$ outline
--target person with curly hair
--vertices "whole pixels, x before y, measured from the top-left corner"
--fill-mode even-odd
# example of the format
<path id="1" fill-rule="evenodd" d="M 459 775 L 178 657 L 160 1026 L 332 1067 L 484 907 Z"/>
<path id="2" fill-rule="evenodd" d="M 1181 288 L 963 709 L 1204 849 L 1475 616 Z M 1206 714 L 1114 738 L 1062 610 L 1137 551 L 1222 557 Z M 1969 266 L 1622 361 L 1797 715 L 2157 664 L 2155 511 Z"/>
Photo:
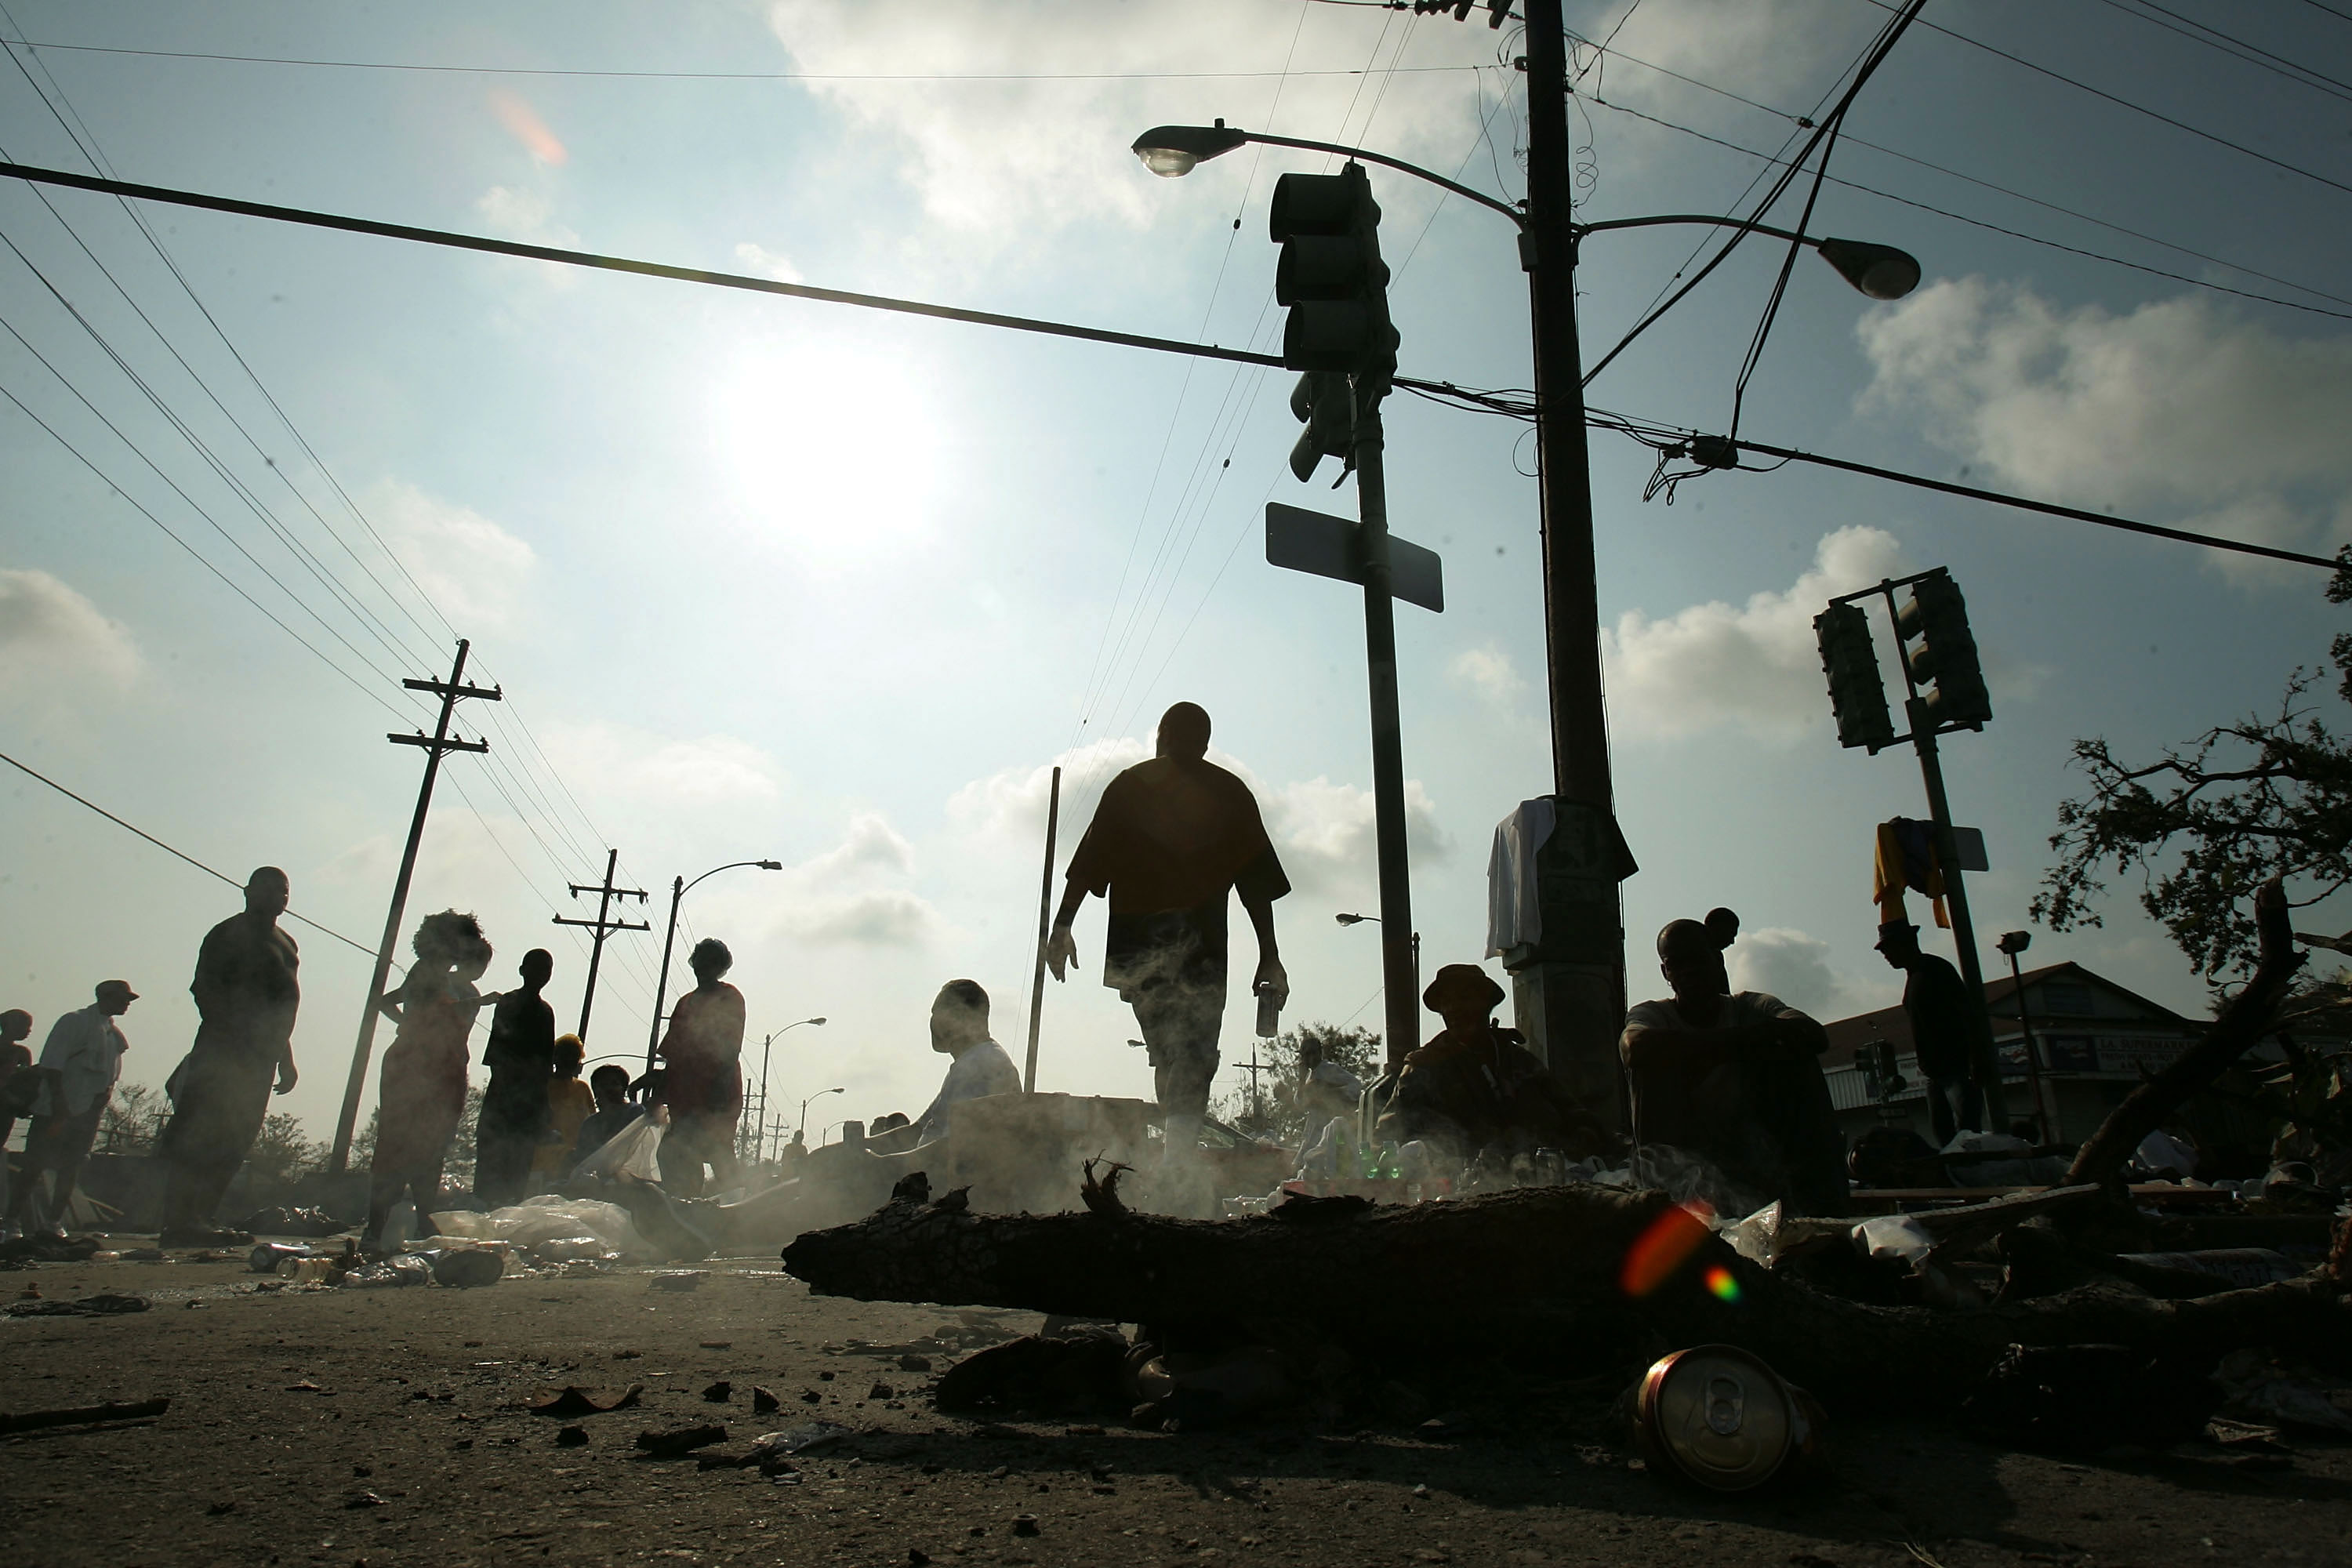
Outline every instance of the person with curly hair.
<path id="1" fill-rule="evenodd" d="M 378 1136 L 372 1165 L 369 1215 L 362 1249 L 380 1250 L 385 1222 L 404 1194 L 410 1195 L 420 1215 L 428 1215 L 440 1200 L 443 1165 L 464 1110 L 468 1059 L 467 1040 L 480 1006 L 498 998 L 483 996 L 472 984 L 485 973 L 494 953 L 475 916 L 450 910 L 425 918 L 411 941 L 416 961 L 401 986 L 377 999 L 379 1010 L 397 1023 L 396 1039 L 384 1054 L 380 1077 Z"/>

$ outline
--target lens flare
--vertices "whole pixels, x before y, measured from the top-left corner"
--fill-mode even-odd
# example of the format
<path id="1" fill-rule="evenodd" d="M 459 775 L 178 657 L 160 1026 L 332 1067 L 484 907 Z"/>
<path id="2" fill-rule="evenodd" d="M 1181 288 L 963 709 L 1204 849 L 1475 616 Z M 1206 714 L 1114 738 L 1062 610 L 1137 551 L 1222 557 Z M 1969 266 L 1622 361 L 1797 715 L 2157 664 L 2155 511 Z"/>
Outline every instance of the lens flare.
<path id="1" fill-rule="evenodd" d="M 1717 1264 L 1708 1268 L 1703 1277 L 1705 1287 L 1717 1298 L 1727 1303 L 1735 1303 L 1741 1299 L 1742 1291 L 1739 1283 L 1727 1268 Z"/>
<path id="2" fill-rule="evenodd" d="M 1621 1268 L 1620 1286 L 1627 1295 L 1638 1299 L 1652 1293 L 1671 1277 L 1711 1233 L 1707 1223 L 1714 1212 L 1703 1202 L 1695 1200 L 1665 1210 L 1629 1248 Z"/>

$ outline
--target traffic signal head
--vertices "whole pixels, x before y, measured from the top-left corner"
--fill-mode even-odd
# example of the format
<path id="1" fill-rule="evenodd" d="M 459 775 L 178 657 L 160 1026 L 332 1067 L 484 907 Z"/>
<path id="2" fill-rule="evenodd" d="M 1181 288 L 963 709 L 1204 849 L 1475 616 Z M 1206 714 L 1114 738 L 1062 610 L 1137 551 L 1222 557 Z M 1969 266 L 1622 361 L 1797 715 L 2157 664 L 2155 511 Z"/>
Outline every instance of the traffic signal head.
<path id="1" fill-rule="evenodd" d="M 1833 605 L 1813 620 L 1842 747 L 1867 746 L 1873 752 L 1893 742 L 1895 734 L 1866 613 L 1857 605 L 1850 602 Z"/>
<path id="2" fill-rule="evenodd" d="M 1380 256 L 1377 229 L 1381 213 L 1361 164 L 1350 163 L 1339 174 L 1286 174 L 1277 181 L 1269 211 L 1269 237 L 1284 247 L 1276 272 L 1276 301 L 1288 309 L 1282 355 L 1286 367 L 1309 372 L 1336 372 L 1373 378 L 1382 385 L 1394 370 L 1397 338 L 1389 320 L 1386 295 L 1389 273 Z"/>
<path id="3" fill-rule="evenodd" d="M 1310 479 L 1323 456 L 1339 457 L 1352 467 L 1354 395 L 1348 375 L 1335 372 L 1310 372 L 1301 376 L 1290 397 L 1292 414 L 1307 426 L 1290 457 L 1290 468 L 1301 483 Z"/>
<path id="4" fill-rule="evenodd" d="M 1898 609 L 1896 626 L 1913 682 L 1926 692 L 1922 701 L 1933 725 L 1979 727 L 1992 717 L 1990 699 L 1960 590 L 1948 574 L 1940 570 L 1912 584 L 1911 599 Z"/>

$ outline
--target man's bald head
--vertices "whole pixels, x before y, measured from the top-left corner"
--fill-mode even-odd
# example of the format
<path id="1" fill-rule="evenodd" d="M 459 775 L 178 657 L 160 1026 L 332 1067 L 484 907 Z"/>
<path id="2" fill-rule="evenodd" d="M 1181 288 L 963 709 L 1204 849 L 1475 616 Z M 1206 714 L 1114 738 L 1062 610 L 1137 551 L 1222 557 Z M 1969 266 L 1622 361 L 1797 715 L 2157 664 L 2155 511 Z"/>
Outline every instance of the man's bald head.
<path id="1" fill-rule="evenodd" d="M 1205 710 L 1190 701 L 1180 701 L 1166 710 L 1159 723 L 1157 736 L 1157 754 L 1165 757 L 1196 759 L 1204 755 L 1211 737 L 1211 720 Z"/>
<path id="2" fill-rule="evenodd" d="M 247 912 L 259 918 L 273 921 L 287 909 L 290 900 L 290 881 L 286 871 L 273 866 L 262 866 L 252 872 L 244 889 Z"/>

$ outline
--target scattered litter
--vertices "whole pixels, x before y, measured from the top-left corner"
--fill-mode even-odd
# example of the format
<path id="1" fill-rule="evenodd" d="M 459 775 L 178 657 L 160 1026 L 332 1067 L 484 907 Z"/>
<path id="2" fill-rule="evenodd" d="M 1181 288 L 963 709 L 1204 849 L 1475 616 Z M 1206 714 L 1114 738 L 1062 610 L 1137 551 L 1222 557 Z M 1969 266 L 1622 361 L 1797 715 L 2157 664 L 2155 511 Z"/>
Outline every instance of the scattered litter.
<path id="1" fill-rule="evenodd" d="M 583 1446 L 589 1443 L 589 1436 L 584 1428 L 577 1425 L 571 1425 L 560 1428 L 554 1440 L 558 1447 L 571 1447 Z"/>
<path id="2" fill-rule="evenodd" d="M 139 1312 L 148 1310 L 151 1303 L 144 1298 L 110 1293 L 97 1295 L 70 1301 L 57 1300 L 20 1300 L 0 1308 L 11 1316 L 103 1316 Z"/>
<path id="3" fill-rule="evenodd" d="M 341 1279 L 345 1287 L 357 1289 L 396 1288 L 428 1284 L 432 1277 L 431 1264 L 424 1256 L 403 1254 L 346 1271 Z"/>
<path id="4" fill-rule="evenodd" d="M 507 1261 L 504 1256 L 487 1247 L 441 1249 L 430 1255 L 433 1278 L 438 1285 L 454 1288 L 476 1288 L 495 1284 L 505 1273 Z"/>
<path id="5" fill-rule="evenodd" d="M 1822 1417 L 1814 1403 L 1753 1354 L 1728 1345 L 1706 1345 L 1675 1352 L 1654 1362 L 1642 1379 L 1635 1394 L 1635 1436 L 1649 1468 L 1682 1477 L 1716 1491 L 1745 1491 L 1801 1469 L 1814 1456 Z"/>
<path id="6" fill-rule="evenodd" d="M 2212 1375 L 2225 1395 L 2224 1410 L 2238 1419 L 2342 1434 L 2352 1433 L 2352 1389 L 2299 1364 L 2280 1363 L 2262 1350 L 2240 1350 L 2224 1356 Z"/>
<path id="7" fill-rule="evenodd" d="M 780 1408 L 781 1402 L 778 1396 L 763 1386 L 754 1385 L 752 1389 L 752 1407 L 755 1414 L 769 1414 Z"/>
<path id="8" fill-rule="evenodd" d="M 896 1397 L 895 1390 L 891 1384 L 878 1381 L 872 1385 L 867 1396 L 868 1400 L 880 1401 L 887 1400 Z"/>
<path id="9" fill-rule="evenodd" d="M 699 1348 L 709 1350 L 723 1350 L 731 1348 L 732 1341 L 715 1340 L 699 1342 Z"/>
<path id="10" fill-rule="evenodd" d="M 1856 1225 L 1851 1233 L 1854 1247 L 1865 1257 L 1916 1266 L 1936 1246 L 1936 1237 L 1909 1215 L 1879 1215 Z"/>
<path id="11" fill-rule="evenodd" d="M 701 1396 L 704 1401 L 711 1403 L 727 1403 L 731 1397 L 733 1386 L 730 1381 L 720 1380 L 710 1384 L 701 1391 Z"/>
<path id="12" fill-rule="evenodd" d="M 217 1500 L 206 1506 L 206 1515 L 215 1517 L 226 1515 L 234 1511 L 237 1505 L 234 1500 Z"/>
<path id="13" fill-rule="evenodd" d="M 551 1417 L 567 1418 L 610 1412 L 636 1406 L 640 1402 L 644 1385 L 632 1383 L 613 1403 L 601 1405 L 580 1387 L 568 1385 L 557 1395 L 530 1406 L 531 1414 Z"/>
<path id="14" fill-rule="evenodd" d="M 764 1434 L 755 1440 L 755 1447 L 777 1454 L 796 1454 L 831 1444 L 849 1434 L 851 1428 L 837 1423 L 818 1420 Z"/>
<path id="15" fill-rule="evenodd" d="M 361 1490 L 347 1497 L 342 1506 L 348 1510 L 362 1510 L 386 1506 L 387 1500 L 372 1490 Z"/>
<path id="16" fill-rule="evenodd" d="M 929 1372 L 933 1368 L 929 1357 L 917 1353 L 901 1354 L 897 1361 L 899 1370 L 906 1372 Z"/>
<path id="17" fill-rule="evenodd" d="M 257 1211 L 238 1223 L 234 1228 L 257 1235 L 288 1236 L 321 1237 L 338 1235 L 347 1228 L 324 1210 L 316 1206 L 292 1207 L 278 1206 Z"/>
<path id="18" fill-rule="evenodd" d="M 727 1429 L 721 1425 L 703 1425 L 663 1432 L 649 1430 L 641 1432 L 635 1441 L 637 1448 L 655 1458 L 680 1458 L 699 1447 L 727 1440 Z"/>
<path id="19" fill-rule="evenodd" d="M 688 1292 L 698 1289 L 705 1276 L 704 1270 L 681 1270 L 658 1272 L 652 1275 L 648 1282 L 650 1289 L 677 1292 Z"/>
<path id="20" fill-rule="evenodd" d="M 151 1417 L 164 1415 L 172 1403 L 168 1397 L 135 1402 L 111 1402 L 97 1405 L 11 1414 L 0 1413 L 0 1432 L 15 1432 L 58 1426 L 83 1425 Z"/>
<path id="21" fill-rule="evenodd" d="M 121 1260 L 140 1262 L 159 1262 L 164 1260 L 166 1255 L 160 1247 L 150 1247 L 125 1248 L 119 1255 Z"/>
<path id="22" fill-rule="evenodd" d="M 1034 1537 L 1040 1534 L 1038 1520 L 1035 1515 L 1024 1512 L 1015 1515 L 1012 1522 L 1012 1531 L 1015 1536 Z"/>

